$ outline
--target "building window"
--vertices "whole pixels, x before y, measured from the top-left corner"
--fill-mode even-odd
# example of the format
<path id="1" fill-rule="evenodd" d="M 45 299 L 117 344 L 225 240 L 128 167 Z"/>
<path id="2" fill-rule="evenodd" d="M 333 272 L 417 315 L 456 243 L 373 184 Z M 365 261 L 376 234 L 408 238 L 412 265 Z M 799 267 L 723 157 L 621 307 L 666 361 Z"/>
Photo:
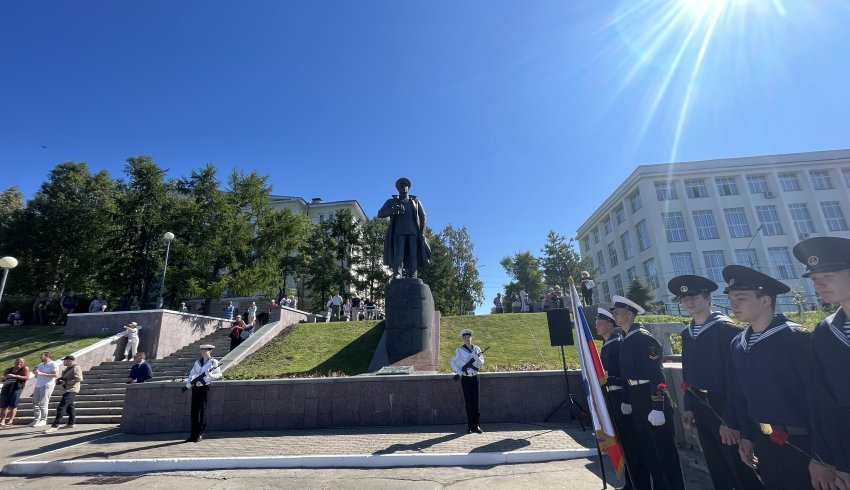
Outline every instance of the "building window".
<path id="1" fill-rule="evenodd" d="M 627 260 L 633 257 L 633 253 L 632 244 L 629 231 L 625 231 L 621 236 L 621 243 L 624 253 L 624 260 Z"/>
<path id="2" fill-rule="evenodd" d="M 614 290 L 614 294 L 622 296 L 624 296 L 624 292 L 622 278 L 620 274 L 618 274 L 613 277 Z"/>
<path id="3" fill-rule="evenodd" d="M 813 170 L 809 172 L 813 187 L 816 190 L 825 190 L 832 189 L 833 187 L 828 171 L 824 170 Z"/>
<path id="4" fill-rule="evenodd" d="M 659 201 L 675 200 L 678 199 L 674 184 L 671 182 L 655 182 L 656 193 Z"/>
<path id="5" fill-rule="evenodd" d="M 684 181 L 684 182 L 688 198 L 701 198 L 708 197 L 708 194 L 704 179 L 688 179 Z"/>
<path id="6" fill-rule="evenodd" d="M 843 211 L 838 201 L 827 201 L 820 203 L 821 209 L 828 228 L 831 231 L 845 231 L 848 230 Z"/>
<path id="7" fill-rule="evenodd" d="M 642 202 L 641 197 L 639 191 L 635 191 L 630 197 L 630 201 L 631 207 L 633 213 L 637 211 L 642 208 Z"/>
<path id="8" fill-rule="evenodd" d="M 589 251 L 591 246 L 590 245 L 590 240 L 589 236 L 585 236 L 582 240 L 583 245 L 584 249 L 585 252 Z"/>
<path id="9" fill-rule="evenodd" d="M 679 253 L 670 253 L 674 273 L 676 276 L 689 274 L 691 275 L 695 274 L 693 264 L 692 257 L 690 252 L 683 252 Z"/>
<path id="10" fill-rule="evenodd" d="M 749 237 L 751 235 L 745 212 L 743 208 L 728 208 L 724 210 L 724 214 L 731 237 L 735 238 L 740 237 Z"/>
<path id="11" fill-rule="evenodd" d="M 765 175 L 757 175 L 755 176 L 747 176 L 746 178 L 749 190 L 751 194 L 761 194 L 769 192 L 768 184 Z"/>
<path id="12" fill-rule="evenodd" d="M 636 267 L 630 267 L 627 271 L 628 282 L 630 283 L 634 280 L 637 279 L 638 275 L 637 277 Z"/>
<path id="13" fill-rule="evenodd" d="M 783 234 L 782 228 L 779 219 L 778 214 L 774 205 L 769 205 L 767 206 L 756 206 L 756 213 L 759 221 L 763 228 L 763 231 L 766 236 L 781 235 Z"/>
<path id="14" fill-rule="evenodd" d="M 644 271 L 645 275 L 647 279 L 647 283 L 653 288 L 659 288 L 659 283 L 656 266 L 654 259 L 651 258 L 644 262 L 643 261 Z"/>
<path id="15" fill-rule="evenodd" d="M 602 281 L 601 283 L 602 293 L 603 299 L 602 297 L 603 302 L 607 303 L 611 301 L 611 297 L 608 282 L 606 281 Z"/>
<path id="16" fill-rule="evenodd" d="M 621 203 L 620 205 L 618 205 L 615 211 L 617 222 L 617 224 L 621 224 L 625 222 L 626 220 L 626 215 L 624 207 Z"/>
<path id="17" fill-rule="evenodd" d="M 619 262 L 615 244 L 614 242 L 610 242 L 607 247 L 609 253 L 610 263 L 612 268 L 617 266 Z"/>
<path id="18" fill-rule="evenodd" d="M 667 212 L 662 214 L 662 218 L 664 225 L 668 242 L 683 242 L 688 240 L 683 217 L 681 212 Z"/>
<path id="19" fill-rule="evenodd" d="M 844 178 L 846 187 L 850 187 L 850 168 L 843 168 L 842 171 Z"/>
<path id="20" fill-rule="evenodd" d="M 776 270 L 778 279 L 794 279 L 795 276 L 788 247 L 769 247 L 768 250 L 770 261 L 774 266 Z"/>
<path id="21" fill-rule="evenodd" d="M 778 178 L 782 189 L 785 192 L 797 191 L 801 190 L 801 186 L 798 178 L 796 173 L 791 172 L 789 173 L 782 173 L 778 174 Z"/>
<path id="22" fill-rule="evenodd" d="M 603 221 L 604 230 L 606 235 L 610 234 L 613 230 L 612 223 L 610 217 L 606 217 Z"/>
<path id="23" fill-rule="evenodd" d="M 604 259 L 604 255 L 602 251 L 601 250 L 597 253 L 598 267 L 598 272 L 601 273 L 605 273 L 606 271 L 606 267 Z"/>
<path id="24" fill-rule="evenodd" d="M 747 248 L 749 249 L 735 249 L 735 258 L 737 264 L 746 266 L 750 268 L 758 270 L 759 268 L 758 260 L 757 255 L 755 249 Z"/>
<path id="25" fill-rule="evenodd" d="M 815 231 L 812 219 L 805 203 L 797 203 L 793 204 L 789 204 L 788 207 L 797 232 L 803 238 L 811 233 L 815 233 Z"/>
<path id="26" fill-rule="evenodd" d="M 594 228 L 591 233 L 592 233 L 593 239 L 594 244 L 598 244 L 600 239 L 599 229 L 598 228 Z"/>
<path id="27" fill-rule="evenodd" d="M 726 266 L 725 262 L 724 255 L 722 250 L 703 251 L 703 257 L 706 269 L 706 276 L 716 283 L 723 282 L 722 269 Z"/>
<path id="28" fill-rule="evenodd" d="M 636 225 L 636 230 L 639 243 L 639 247 L 641 251 L 646 250 L 651 247 L 651 243 L 646 222 L 647 221 L 643 220 Z"/>
<path id="29" fill-rule="evenodd" d="M 716 177 L 715 180 L 718 192 L 719 195 L 724 196 L 738 195 L 739 193 L 736 182 L 734 177 Z"/>
<path id="30" fill-rule="evenodd" d="M 719 238 L 718 230 L 711 210 L 699 210 L 692 212 L 695 226 L 700 240 L 715 239 Z"/>
<path id="31" fill-rule="evenodd" d="M 324 222 L 325 218 L 325 215 L 324 214 L 320 214 L 319 217 L 319 223 Z"/>

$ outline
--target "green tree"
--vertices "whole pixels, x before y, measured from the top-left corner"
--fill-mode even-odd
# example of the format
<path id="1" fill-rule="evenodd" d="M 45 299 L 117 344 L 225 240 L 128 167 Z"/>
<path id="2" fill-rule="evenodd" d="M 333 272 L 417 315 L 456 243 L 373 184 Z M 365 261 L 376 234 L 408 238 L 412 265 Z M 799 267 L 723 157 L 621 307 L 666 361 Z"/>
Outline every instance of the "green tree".
<path id="1" fill-rule="evenodd" d="M 306 241 L 306 246 L 302 249 L 305 256 L 305 286 L 308 291 L 307 299 L 310 303 L 310 311 L 317 312 L 324 309 L 328 298 L 341 281 L 342 270 L 337 261 L 336 254 L 339 246 L 332 232 L 332 224 L 331 219 L 312 225 Z"/>
<path id="2" fill-rule="evenodd" d="M 435 308 L 441 311 L 443 315 L 460 314 L 455 297 L 456 292 L 454 267 L 448 246 L 440 234 L 434 234 L 430 228 L 426 227 L 425 234 L 430 246 L 431 254 L 429 263 L 419 270 L 418 277 L 430 287 L 435 304 Z"/>
<path id="3" fill-rule="evenodd" d="M 483 301 L 483 283 L 479 277 L 477 263 L 477 259 L 474 255 L 474 245 L 465 226 L 456 228 L 449 224 L 443 230 L 441 235 L 447 249 L 452 265 L 454 295 L 450 310 L 454 314 L 464 314 L 474 310 L 476 306 Z"/>
<path id="4" fill-rule="evenodd" d="M 644 282 L 635 277 L 629 285 L 626 297 L 647 309 L 651 308 L 651 305 L 654 301 L 654 296 L 651 288 Z"/>
<path id="5" fill-rule="evenodd" d="M 0 193 L 0 230 L 9 225 L 11 221 L 15 218 L 17 214 L 23 210 L 23 194 L 17 186 L 13 186 L 1 192 Z"/>
<path id="6" fill-rule="evenodd" d="M 560 286 L 565 295 L 569 295 L 569 277 L 573 276 L 574 280 L 580 280 L 580 272 L 588 269 L 587 260 L 582 261 L 574 246 L 573 238 L 568 239 L 551 229 L 548 234 L 546 243 L 541 250 L 542 255 L 539 260 L 542 268 L 545 284 Z"/>
<path id="7" fill-rule="evenodd" d="M 385 288 L 388 284 L 391 277 L 389 270 L 383 264 L 383 254 L 385 238 L 388 226 L 387 220 L 375 217 L 365 223 L 362 229 L 362 240 L 358 259 L 354 268 L 357 274 L 358 278 L 355 282 L 357 289 L 365 292 L 367 296 L 376 300 L 383 299 L 385 292 Z"/>
<path id="8" fill-rule="evenodd" d="M 360 225 L 354 217 L 352 212 L 347 209 L 341 209 L 329 218 L 330 224 L 330 233 L 334 240 L 335 247 L 334 254 L 341 270 L 337 275 L 337 286 L 339 290 L 345 290 L 348 285 L 352 284 L 354 277 L 353 273 L 354 269 L 352 258 L 359 255 L 359 251 L 362 245 L 362 238 Z"/>
<path id="9" fill-rule="evenodd" d="M 509 276 L 513 278 L 513 281 L 505 286 L 506 290 L 506 296 L 510 298 L 524 288 L 530 299 L 535 301 L 542 298 L 546 291 L 546 287 L 543 281 L 543 275 L 540 266 L 540 261 L 529 251 L 518 252 L 512 257 L 507 256 L 502 259 L 500 263 Z"/>

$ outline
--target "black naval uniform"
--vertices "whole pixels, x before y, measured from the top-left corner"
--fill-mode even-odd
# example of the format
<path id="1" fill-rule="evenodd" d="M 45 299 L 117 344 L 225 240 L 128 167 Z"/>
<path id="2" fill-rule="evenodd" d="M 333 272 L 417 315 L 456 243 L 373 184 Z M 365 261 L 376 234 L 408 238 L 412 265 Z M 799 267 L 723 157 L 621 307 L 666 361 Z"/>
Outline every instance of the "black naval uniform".
<path id="1" fill-rule="evenodd" d="M 694 321 L 681 332 L 682 346 L 683 380 L 692 387 L 684 393 L 684 411 L 693 411 L 697 433 L 715 489 L 760 489 L 765 488 L 754 471 L 743 463 L 738 455 L 737 446 L 724 445 L 718 433 L 722 422 L 717 415 L 726 420 L 736 417 L 733 410 L 726 410 L 727 402 L 733 400 L 737 381 L 731 365 L 731 341 L 741 330 L 728 317 L 713 311 L 702 325 L 696 325 Z M 735 422 L 727 422 L 736 427 L 741 424 Z"/>
<path id="2" fill-rule="evenodd" d="M 620 364 L 620 354 L 622 339 L 616 332 L 601 346 L 600 359 L 607 374 L 607 380 L 605 393 L 617 430 L 619 438 L 626 460 L 625 489 L 633 488 L 638 490 L 651 488 L 649 472 L 641 456 L 641 448 L 631 415 L 622 414 L 620 407 L 621 403 L 629 404 L 628 387 L 621 375 Z"/>
<path id="3" fill-rule="evenodd" d="M 642 455 L 653 479 L 653 489 L 669 488 L 677 490 L 684 489 L 684 483 L 677 449 L 674 438 L 673 411 L 667 395 L 658 393 L 657 386 L 665 381 L 662 369 L 662 348 L 656 339 L 638 323 L 632 326 L 622 342 L 620 361 L 621 374 L 629 386 L 629 398 L 633 411 L 631 416 L 639 439 Z M 664 412 L 665 422 L 662 426 L 653 426 L 648 420 L 649 413 L 654 409 Z"/>
<path id="4" fill-rule="evenodd" d="M 814 361 L 817 410 L 812 418 L 815 435 L 813 442 L 815 455 L 842 472 L 850 472 L 850 376 L 847 371 L 850 364 L 850 324 L 845 312 L 840 308 L 837 312 L 820 323 L 815 329 L 812 335 L 812 348 Z"/>
<path id="5" fill-rule="evenodd" d="M 753 441 L 759 469 L 766 488 L 773 489 L 803 490 L 811 488 L 808 466 L 810 458 L 790 445 L 812 454 L 810 415 L 814 404 L 812 360 L 811 350 L 804 347 L 810 345 L 811 334 L 778 313 L 767 329 L 755 337 L 750 326 L 732 340 L 732 364 L 736 373 L 740 390 L 735 400 L 735 409 L 740 426 L 742 438 Z M 767 434 L 769 425 L 772 430 L 783 430 L 789 434 L 788 444 L 773 443 Z"/>
<path id="6" fill-rule="evenodd" d="M 202 439 L 202 436 L 206 428 L 206 409 L 209 391 L 212 381 L 220 378 L 219 362 L 213 358 L 206 360 L 202 357 L 194 363 L 186 382 L 186 388 L 191 387 L 191 399 L 190 418 L 191 430 L 187 441 L 192 441 L 196 442 Z"/>

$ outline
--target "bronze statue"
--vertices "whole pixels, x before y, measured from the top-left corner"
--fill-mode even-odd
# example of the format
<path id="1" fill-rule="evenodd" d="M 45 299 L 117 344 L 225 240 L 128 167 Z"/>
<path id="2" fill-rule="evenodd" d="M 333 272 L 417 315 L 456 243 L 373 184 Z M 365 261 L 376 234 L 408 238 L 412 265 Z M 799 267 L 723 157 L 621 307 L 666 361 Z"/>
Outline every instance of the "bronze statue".
<path id="1" fill-rule="evenodd" d="M 416 278 L 419 267 L 428 264 L 430 257 L 430 247 L 424 234 L 426 223 L 425 213 L 421 203 L 415 196 L 408 194 L 412 183 L 406 178 L 399 178 L 395 185 L 399 193 L 386 201 L 378 213 L 379 218 L 391 218 L 384 244 L 384 264 L 391 267 L 395 279 L 406 277 Z"/>

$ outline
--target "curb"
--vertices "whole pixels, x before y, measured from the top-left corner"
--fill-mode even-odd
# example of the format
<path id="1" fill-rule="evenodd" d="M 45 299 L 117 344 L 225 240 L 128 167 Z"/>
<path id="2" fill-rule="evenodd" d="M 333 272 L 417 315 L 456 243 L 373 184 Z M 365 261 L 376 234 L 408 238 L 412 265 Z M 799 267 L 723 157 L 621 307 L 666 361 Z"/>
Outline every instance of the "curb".
<path id="1" fill-rule="evenodd" d="M 203 470 L 293 468 L 373 468 L 427 466 L 486 466 L 577 459 L 597 456 L 596 449 L 574 449 L 570 450 L 552 450 L 520 451 L 503 453 L 495 452 L 413 454 L 385 454 L 325 455 L 292 456 L 240 457 L 192 458 L 123 459 L 31 461 L 21 460 L 9 463 L 2 470 L 3 475 L 40 475 L 146 473 L 173 471 L 199 471 Z"/>

